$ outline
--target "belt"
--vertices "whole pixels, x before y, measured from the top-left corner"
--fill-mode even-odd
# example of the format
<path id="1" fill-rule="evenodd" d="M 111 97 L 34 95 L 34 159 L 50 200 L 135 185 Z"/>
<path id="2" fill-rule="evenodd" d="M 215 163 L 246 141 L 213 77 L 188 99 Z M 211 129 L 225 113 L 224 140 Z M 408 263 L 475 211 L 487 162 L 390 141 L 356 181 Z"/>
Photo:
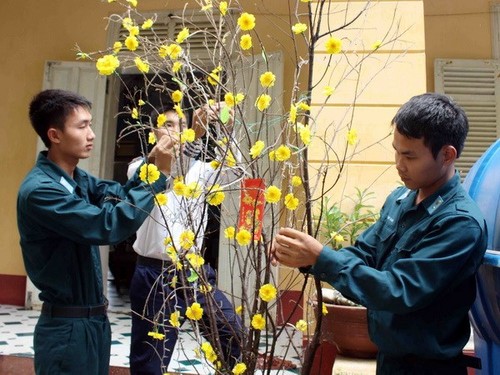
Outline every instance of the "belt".
<path id="1" fill-rule="evenodd" d="M 166 264 L 171 264 L 171 261 L 154 258 L 146 257 L 138 254 L 137 259 L 137 264 L 140 265 L 153 267 L 158 268 L 162 268 Z"/>
<path id="2" fill-rule="evenodd" d="M 55 306 L 48 303 L 44 302 L 41 311 L 43 315 L 47 315 L 51 317 L 58 318 L 88 318 L 93 316 L 106 315 L 107 308 L 107 304 L 92 306 Z"/>

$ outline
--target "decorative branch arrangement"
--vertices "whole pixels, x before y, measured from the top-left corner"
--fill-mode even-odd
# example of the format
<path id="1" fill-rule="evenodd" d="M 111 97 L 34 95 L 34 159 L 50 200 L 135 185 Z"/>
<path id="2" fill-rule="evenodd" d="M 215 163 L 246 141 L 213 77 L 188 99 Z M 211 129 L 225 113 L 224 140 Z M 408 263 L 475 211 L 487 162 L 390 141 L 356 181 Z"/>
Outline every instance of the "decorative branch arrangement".
<path id="1" fill-rule="evenodd" d="M 147 159 L 148 147 L 155 143 L 154 129 L 165 125 L 166 118 L 162 111 L 163 101 L 169 102 L 179 118 L 186 118 L 190 126 L 181 132 L 179 140 L 182 148 L 196 142 L 211 171 L 209 179 L 186 177 L 186 156 L 180 153 L 173 170 L 171 188 L 184 212 L 167 212 L 165 193 L 156 194 L 158 216 L 154 217 L 167 234 L 161 241 L 165 256 L 163 274 L 173 281 L 169 287 L 176 293 L 164 294 L 165 309 L 157 313 L 152 321 L 156 328 L 150 334 L 155 339 L 164 341 L 163 328 L 182 330 L 182 321 L 187 320 L 199 346 L 199 353 L 186 353 L 188 357 L 200 356 L 214 374 L 252 374 L 258 368 L 267 373 L 288 358 L 276 358 L 277 341 L 284 336 L 291 347 L 286 352 L 291 357 L 300 356 L 302 374 L 309 374 L 321 327 L 322 305 L 318 303 L 317 322 L 309 321 L 305 312 L 303 320 L 291 321 L 291 316 L 284 316 L 280 308 L 280 296 L 287 290 L 300 290 L 306 301 L 310 296 L 309 276 L 297 272 L 283 275 L 270 265 L 268 250 L 277 227 L 285 225 L 304 230 L 317 237 L 333 243 L 348 229 L 326 227 L 329 212 L 325 205 L 353 157 L 389 136 L 389 128 L 379 130 L 382 135 L 375 143 L 360 145 L 354 115 L 357 100 L 372 78 L 361 80 L 364 64 L 371 58 L 382 59 L 381 70 L 389 67 L 395 60 L 394 54 L 375 54 L 383 46 L 388 52 L 405 31 L 400 29 L 395 11 L 385 30 L 365 30 L 365 22 L 376 5 L 372 1 L 354 2 L 291 0 L 282 3 L 286 17 L 275 24 L 275 35 L 258 33 L 260 22 L 271 22 L 263 1 L 258 17 L 243 7 L 244 1 L 188 1 L 182 10 L 168 17 L 179 26 L 168 39 L 159 31 L 160 19 L 158 14 L 142 13 L 137 0 L 106 0 L 123 5 L 123 13 L 110 16 L 108 22 L 120 24 L 121 36 L 108 50 L 89 53 L 78 50 L 78 58 L 94 60 L 99 74 L 121 79 L 124 73 L 133 71 L 143 77 L 144 89 L 127 88 L 127 105 L 119 110 L 129 118 L 119 137 L 137 136 L 141 140 L 143 155 Z M 199 236 L 204 232 L 207 211 L 211 205 L 222 211 L 220 229 L 223 234 L 219 257 L 226 257 L 230 268 L 218 271 L 230 275 L 232 290 L 225 290 L 241 319 L 241 329 L 236 329 L 227 321 L 227 326 L 240 348 L 240 358 L 228 358 L 223 353 L 218 327 L 221 311 L 212 295 L 212 287 L 203 268 L 205 251 Z M 335 92 L 346 83 L 353 87 L 352 100 L 343 114 L 332 119 L 324 115 L 324 110 L 335 103 Z M 285 76 L 275 63 L 276 50 L 271 51 L 267 46 L 270 40 L 281 46 L 280 55 L 293 72 Z M 179 294 L 192 302 L 183 313 L 166 309 Z M 148 163 L 139 171 L 144 182 L 153 182 L 159 173 L 153 163 Z M 309 338 L 309 351 L 294 345 L 293 337 L 305 335 Z M 216 110 L 218 118 L 196 117 L 196 109 Z M 173 224 L 184 228 L 178 239 L 171 236 Z M 361 41 L 368 33 L 373 33 L 372 45 L 364 46 Z M 315 290 L 321 301 L 321 284 L 315 279 Z M 322 158 L 310 161 L 311 149 Z M 197 300 L 201 294 L 206 302 L 204 309 Z M 203 129 L 204 136 L 199 139 L 196 129 Z M 357 224 L 367 215 L 352 219 Z M 162 287 L 163 278 L 158 278 L 158 288 Z M 144 317 L 146 311 L 132 311 Z M 333 197 L 333 201 L 340 201 L 343 197 Z M 294 307 L 301 310 L 309 305 Z"/>

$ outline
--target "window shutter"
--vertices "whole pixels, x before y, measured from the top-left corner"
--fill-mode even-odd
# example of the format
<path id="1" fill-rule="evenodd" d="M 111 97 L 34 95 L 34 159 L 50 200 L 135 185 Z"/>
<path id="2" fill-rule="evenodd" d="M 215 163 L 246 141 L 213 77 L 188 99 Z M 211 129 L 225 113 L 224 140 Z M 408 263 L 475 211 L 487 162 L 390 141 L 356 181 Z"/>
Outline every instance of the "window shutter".
<path id="1" fill-rule="evenodd" d="M 500 82 L 498 77 L 500 73 L 499 64 L 494 60 L 469 60 L 447 59 L 435 59 L 435 91 L 450 96 L 462 107 L 468 116 L 469 124 L 469 132 L 461 157 L 457 160 L 456 165 L 463 179 L 472 166 L 486 150 L 489 146 L 497 140 L 500 133 Z"/>

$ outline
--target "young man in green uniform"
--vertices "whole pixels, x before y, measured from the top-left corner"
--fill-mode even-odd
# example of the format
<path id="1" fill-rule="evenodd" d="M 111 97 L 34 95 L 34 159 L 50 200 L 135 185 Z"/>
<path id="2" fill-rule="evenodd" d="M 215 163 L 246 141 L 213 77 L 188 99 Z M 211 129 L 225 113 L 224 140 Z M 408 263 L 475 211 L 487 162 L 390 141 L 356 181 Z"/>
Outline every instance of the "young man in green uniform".
<path id="1" fill-rule="evenodd" d="M 116 182 L 95 178 L 77 167 L 78 161 L 89 157 L 95 137 L 91 127 L 91 102 L 75 93 L 61 90 L 44 90 L 34 97 L 30 105 L 29 114 L 32 126 L 48 148 L 39 154 L 35 167 L 28 173 L 20 188 L 17 202 L 18 224 L 23 258 L 28 276 L 40 291 L 40 298 L 43 302 L 42 312 L 34 331 L 35 370 L 37 374 L 69 374 L 108 375 L 111 338 L 110 324 L 107 317 L 98 245 L 119 243 L 135 233 L 154 206 L 154 192 L 165 190 L 172 160 L 175 156 L 175 141 L 170 138 L 158 143 L 153 151 L 160 176 L 153 184 L 142 183 L 137 173 L 123 186 Z"/>
<path id="2" fill-rule="evenodd" d="M 378 347 L 377 374 L 416 374 L 465 375 L 468 367 L 477 367 L 477 359 L 463 356 L 462 351 L 470 336 L 468 312 L 474 300 L 476 291 L 475 276 L 486 249 L 487 237 L 485 222 L 478 208 L 461 186 L 454 163 L 461 153 L 468 130 L 468 122 L 464 111 L 447 97 L 439 94 L 425 94 L 414 97 L 401 107 L 392 122 L 395 127 L 393 143 L 397 170 L 404 184 L 389 195 L 381 211 L 380 219 L 362 234 L 354 245 L 335 252 L 312 237 L 291 228 L 282 228 L 276 238 L 271 252 L 273 263 L 296 267 L 312 266 L 309 272 L 332 285 L 345 296 L 367 307 L 370 337 Z"/>

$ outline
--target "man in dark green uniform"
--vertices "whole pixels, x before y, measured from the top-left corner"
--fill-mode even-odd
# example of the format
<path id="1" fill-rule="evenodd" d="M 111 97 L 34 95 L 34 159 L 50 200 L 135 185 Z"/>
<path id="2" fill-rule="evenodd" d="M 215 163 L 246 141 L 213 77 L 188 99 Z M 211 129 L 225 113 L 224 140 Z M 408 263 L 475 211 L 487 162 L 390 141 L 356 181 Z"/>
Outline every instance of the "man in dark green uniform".
<path id="1" fill-rule="evenodd" d="M 468 313 L 476 294 L 475 275 L 486 249 L 487 237 L 485 222 L 478 208 L 462 187 L 454 165 L 462 150 L 468 130 L 468 123 L 465 113 L 448 97 L 437 94 L 425 94 L 414 97 L 401 107 L 393 120 L 396 168 L 405 186 L 397 189 L 387 198 L 378 221 L 361 235 L 354 245 L 335 251 L 323 245 L 312 237 L 291 228 L 281 229 L 275 239 L 272 251 L 273 262 L 295 267 L 310 267 L 309 272 L 330 283 L 345 296 L 367 307 L 370 337 L 378 347 L 377 374 L 415 374 L 466 375 L 468 367 L 478 367 L 478 359 L 463 356 L 462 351 L 470 336 Z"/>
<path id="2" fill-rule="evenodd" d="M 154 192 L 165 191 L 171 163 L 175 155 L 175 140 L 166 137 L 163 143 L 159 142 L 153 151 L 158 171 L 156 181 L 142 182 L 138 173 L 123 186 L 116 182 L 98 179 L 76 167 L 79 161 L 90 156 L 95 136 L 91 126 L 91 103 L 77 94 L 61 90 L 45 90 L 34 97 L 30 105 L 29 114 L 32 126 L 43 141 L 48 150 L 40 153 L 35 166 L 27 175 L 19 190 L 17 208 L 21 247 L 27 275 L 41 292 L 39 298 L 43 301 L 42 312 L 35 329 L 34 337 L 35 369 L 37 374 L 67 374 L 108 375 L 111 337 L 110 325 L 107 317 L 98 245 L 119 243 L 135 233 L 154 206 Z"/>

